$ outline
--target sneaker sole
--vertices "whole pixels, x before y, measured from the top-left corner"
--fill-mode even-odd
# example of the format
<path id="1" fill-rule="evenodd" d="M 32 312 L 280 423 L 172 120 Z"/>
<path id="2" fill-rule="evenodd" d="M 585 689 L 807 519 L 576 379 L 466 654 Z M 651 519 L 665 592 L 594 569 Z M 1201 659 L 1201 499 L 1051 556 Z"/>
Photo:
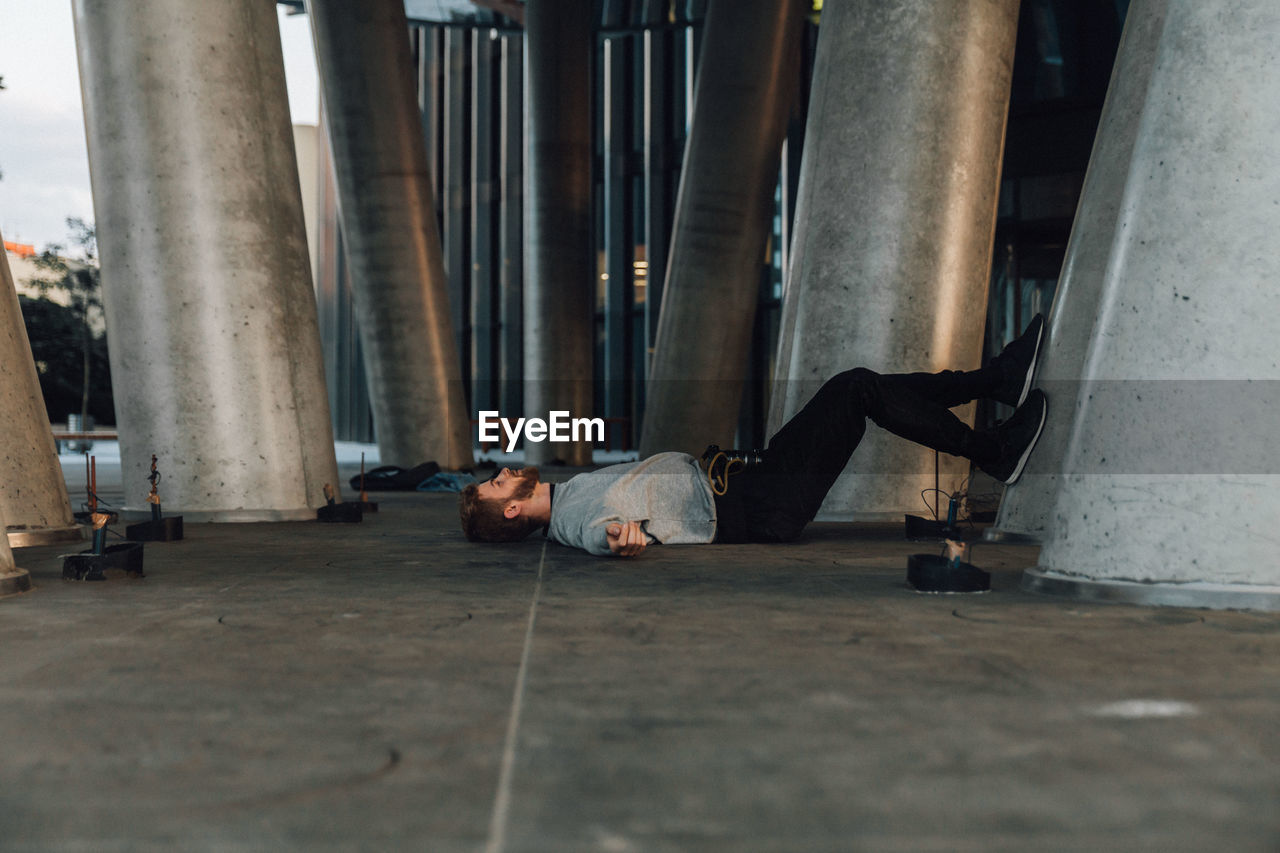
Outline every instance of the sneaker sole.
<path id="1" fill-rule="evenodd" d="M 1041 346 L 1044 337 L 1045 325 L 1043 322 L 1039 329 L 1032 356 L 1024 380 L 1024 385 L 1022 389 L 1018 400 L 1014 407 L 1015 409 L 1024 403 L 1032 386 Z"/>
<path id="2" fill-rule="evenodd" d="M 1047 419 L 1047 401 L 1041 413 L 1040 422 L 1034 435 L 1021 455 L 1013 471 L 1008 478 L 1004 480 L 1004 485 L 1012 485 L 1020 478 L 1026 463 L 1037 444 Z"/>

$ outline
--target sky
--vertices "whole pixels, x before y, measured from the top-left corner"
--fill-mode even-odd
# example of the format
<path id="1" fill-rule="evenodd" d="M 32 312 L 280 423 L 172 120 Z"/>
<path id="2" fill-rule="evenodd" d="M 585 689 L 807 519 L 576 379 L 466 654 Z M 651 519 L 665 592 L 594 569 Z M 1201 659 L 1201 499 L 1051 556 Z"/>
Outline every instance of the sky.
<path id="1" fill-rule="evenodd" d="M 5 241 L 33 244 L 41 251 L 50 244 L 68 242 L 67 216 L 93 221 L 92 201 L 71 7 L 71 0 L 0 0 L 0 72 L 5 88 L 0 94 L 0 229 Z M 318 82 L 307 16 L 289 15 L 278 9 L 292 119 L 295 124 L 316 124 L 318 111 Z"/>

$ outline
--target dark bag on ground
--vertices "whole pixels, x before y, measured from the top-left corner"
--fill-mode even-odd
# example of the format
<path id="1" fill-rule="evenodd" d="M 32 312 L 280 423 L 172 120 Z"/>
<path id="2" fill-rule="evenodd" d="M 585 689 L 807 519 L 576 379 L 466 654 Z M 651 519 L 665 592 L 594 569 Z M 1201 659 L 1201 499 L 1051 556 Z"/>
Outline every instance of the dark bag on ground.
<path id="1" fill-rule="evenodd" d="M 406 469 L 396 466 L 382 466 L 366 472 L 363 477 L 365 491 L 415 491 L 420 483 L 440 472 L 440 466 L 435 461 L 427 461 L 411 469 Z M 350 479 L 350 487 L 357 492 L 361 489 L 361 476 L 358 474 Z"/>

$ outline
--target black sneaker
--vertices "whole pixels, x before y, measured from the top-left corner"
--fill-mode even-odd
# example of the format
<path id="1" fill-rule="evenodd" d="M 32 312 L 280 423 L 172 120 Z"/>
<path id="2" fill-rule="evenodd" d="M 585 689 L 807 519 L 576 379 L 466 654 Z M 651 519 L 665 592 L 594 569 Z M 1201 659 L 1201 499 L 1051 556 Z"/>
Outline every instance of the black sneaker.
<path id="1" fill-rule="evenodd" d="M 1019 337 L 1010 343 L 988 365 L 1000 373 L 999 385 L 990 397 L 996 401 L 1016 407 L 1022 406 L 1030 390 L 1044 334 L 1045 322 L 1043 314 L 1037 314 Z"/>
<path id="2" fill-rule="evenodd" d="M 1017 481 L 1042 432 L 1047 413 L 1047 399 L 1042 391 L 1036 389 L 1029 392 L 1025 403 L 1018 408 L 1011 417 L 994 430 L 1001 454 L 995 462 L 982 466 L 987 473 L 1009 486 Z"/>

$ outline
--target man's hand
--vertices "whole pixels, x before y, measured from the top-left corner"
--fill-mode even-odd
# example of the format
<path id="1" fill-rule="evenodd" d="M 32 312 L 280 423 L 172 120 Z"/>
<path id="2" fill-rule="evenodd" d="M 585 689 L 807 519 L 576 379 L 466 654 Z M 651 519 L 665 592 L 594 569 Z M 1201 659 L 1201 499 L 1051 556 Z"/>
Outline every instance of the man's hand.
<path id="1" fill-rule="evenodd" d="M 613 522 L 607 525 L 606 532 L 607 543 L 612 553 L 619 556 L 627 557 L 639 554 L 647 546 L 647 535 L 642 527 L 641 522 L 632 521 L 624 523 Z"/>

